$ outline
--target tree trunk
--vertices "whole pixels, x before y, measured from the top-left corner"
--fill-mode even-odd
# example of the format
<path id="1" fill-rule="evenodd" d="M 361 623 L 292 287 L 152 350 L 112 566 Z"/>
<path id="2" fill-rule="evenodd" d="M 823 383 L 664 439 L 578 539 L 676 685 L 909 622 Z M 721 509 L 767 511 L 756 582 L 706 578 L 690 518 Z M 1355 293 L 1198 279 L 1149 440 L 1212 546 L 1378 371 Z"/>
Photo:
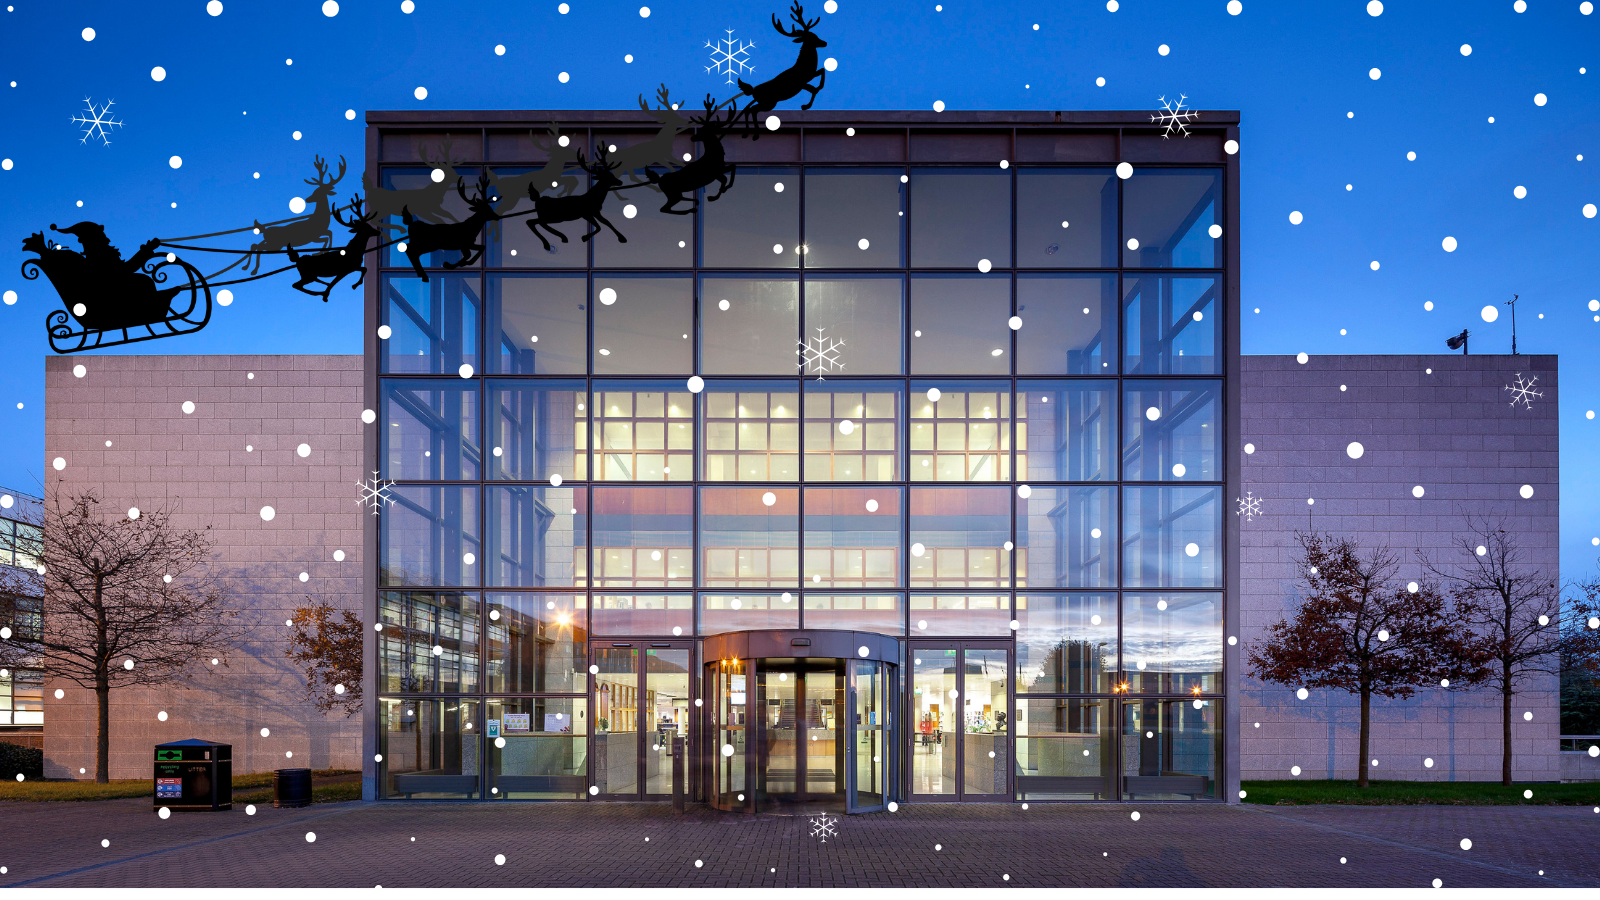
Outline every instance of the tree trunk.
<path id="1" fill-rule="evenodd" d="M 97 683 L 95 691 L 97 703 L 96 770 L 96 783 L 105 784 L 109 782 L 109 684 Z"/>
<path id="2" fill-rule="evenodd" d="M 1502 693 L 1502 740 L 1503 744 L 1502 763 L 1502 784 L 1506 786 L 1512 786 L 1512 763 L 1513 755 L 1511 730 L 1512 702 L 1512 686 L 1508 678 L 1503 684 Z"/>
<path id="3" fill-rule="evenodd" d="M 1371 691 L 1363 687 L 1360 692 L 1359 754 L 1357 777 L 1357 786 L 1364 789 L 1369 785 L 1368 768 L 1370 733 L 1370 705 Z"/>

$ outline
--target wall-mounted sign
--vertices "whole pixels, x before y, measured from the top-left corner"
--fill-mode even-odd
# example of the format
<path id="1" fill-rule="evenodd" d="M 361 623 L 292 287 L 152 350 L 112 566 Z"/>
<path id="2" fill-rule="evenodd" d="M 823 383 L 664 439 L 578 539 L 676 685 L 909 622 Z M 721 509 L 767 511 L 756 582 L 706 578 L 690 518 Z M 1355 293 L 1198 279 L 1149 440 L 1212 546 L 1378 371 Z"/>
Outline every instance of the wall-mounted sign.
<path id="1" fill-rule="evenodd" d="M 531 728 L 530 720 L 532 715 L 528 713 L 505 713 L 501 719 L 502 728 L 505 733 L 520 732 L 528 732 Z"/>

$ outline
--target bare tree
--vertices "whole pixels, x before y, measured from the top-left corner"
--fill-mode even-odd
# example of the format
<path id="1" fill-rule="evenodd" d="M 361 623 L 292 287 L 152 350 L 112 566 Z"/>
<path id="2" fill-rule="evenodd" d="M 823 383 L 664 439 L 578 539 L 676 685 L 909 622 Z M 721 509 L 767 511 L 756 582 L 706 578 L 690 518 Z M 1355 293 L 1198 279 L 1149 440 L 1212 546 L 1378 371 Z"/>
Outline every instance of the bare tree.
<path id="1" fill-rule="evenodd" d="M 1501 695 L 1502 739 L 1502 784 L 1512 785 L 1513 750 L 1511 733 L 1513 699 L 1535 675 L 1559 675 L 1563 637 L 1560 626 L 1561 590 L 1557 580 L 1530 564 L 1514 533 L 1506 529 L 1502 519 L 1467 515 L 1464 521 L 1466 531 L 1455 540 L 1463 558 L 1453 568 L 1438 564 L 1419 552 L 1425 570 L 1451 588 L 1462 623 L 1472 630 L 1475 648 L 1488 668 L 1481 679 L 1465 681 L 1465 688 L 1483 684 Z"/>
<path id="2" fill-rule="evenodd" d="M 96 782 L 109 781 L 109 704 L 112 690 L 131 686 L 154 686 L 185 678 L 202 660 L 225 655 L 237 611 L 231 608 L 225 587 L 208 571 L 213 542 L 209 527 L 199 532 L 177 529 L 166 510 L 104 514 L 100 497 L 93 490 L 63 501 L 60 484 L 43 511 L 43 545 L 36 577 L 17 569 L 0 569 L 0 593 L 32 594 L 40 599 L 37 626 L 0 643 L 0 663 L 24 662 L 96 692 L 97 708 Z"/>
<path id="3" fill-rule="evenodd" d="M 307 596 L 306 603 L 295 610 L 292 617 L 293 629 L 287 656 L 305 669 L 308 696 L 323 713 L 339 708 L 349 717 L 362 710 L 363 630 L 360 617 L 350 610 L 336 608 L 325 600 L 313 601 Z"/>
<path id="4" fill-rule="evenodd" d="M 1450 624 L 1445 598 L 1430 584 L 1419 584 L 1414 592 L 1397 581 L 1398 555 L 1383 546 L 1364 555 L 1355 541 L 1312 533 L 1296 535 L 1302 552 L 1296 563 L 1304 594 L 1292 617 L 1278 621 L 1268 629 L 1268 636 L 1247 649 L 1254 676 L 1266 682 L 1310 688 L 1325 688 L 1357 694 L 1360 702 L 1358 787 L 1368 786 L 1371 697 L 1409 698 L 1418 687 L 1449 678 L 1469 677 L 1473 659 L 1459 629 Z"/>

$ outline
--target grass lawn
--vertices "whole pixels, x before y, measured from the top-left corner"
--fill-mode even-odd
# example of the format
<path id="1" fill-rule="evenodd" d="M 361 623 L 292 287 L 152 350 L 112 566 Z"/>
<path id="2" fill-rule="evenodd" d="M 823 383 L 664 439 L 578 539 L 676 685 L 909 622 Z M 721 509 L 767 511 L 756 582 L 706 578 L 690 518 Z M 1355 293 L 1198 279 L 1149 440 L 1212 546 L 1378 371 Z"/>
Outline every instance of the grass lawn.
<path id="1" fill-rule="evenodd" d="M 0 782 L 0 801 L 90 801 L 153 796 L 153 783 L 148 778 L 98 784 L 92 781 L 48 781 Z M 336 802 L 359 799 L 361 786 L 358 778 L 352 781 L 329 781 L 338 776 L 359 775 L 352 770 L 315 770 L 313 774 L 313 802 Z M 270 803 L 272 799 L 272 772 L 234 776 L 234 803 Z"/>
<path id="2" fill-rule="evenodd" d="M 1444 782 L 1370 781 L 1368 788 L 1359 788 L 1353 780 L 1247 781 L 1240 784 L 1246 795 L 1244 802 L 1271 805 L 1333 804 L 1364 805 L 1563 805 L 1600 806 L 1600 783 L 1520 783 L 1507 787 L 1497 782 Z M 1532 798 L 1526 798 L 1523 792 L 1532 790 Z"/>

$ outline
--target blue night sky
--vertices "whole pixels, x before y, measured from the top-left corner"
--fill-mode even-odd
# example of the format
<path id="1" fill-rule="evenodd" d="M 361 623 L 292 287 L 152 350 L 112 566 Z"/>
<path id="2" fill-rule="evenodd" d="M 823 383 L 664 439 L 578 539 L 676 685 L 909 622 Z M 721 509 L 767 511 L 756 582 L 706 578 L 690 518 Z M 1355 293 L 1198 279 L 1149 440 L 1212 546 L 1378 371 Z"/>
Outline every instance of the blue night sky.
<path id="1" fill-rule="evenodd" d="M 1243 349 L 1248 354 L 1439 353 L 1445 337 L 1470 327 L 1476 352 L 1509 352 L 1510 317 L 1486 324 L 1478 310 L 1518 295 L 1519 350 L 1561 355 L 1562 552 L 1568 578 L 1593 573 L 1600 519 L 1600 421 L 1585 416 L 1600 405 L 1594 256 L 1600 224 L 1583 209 L 1600 201 L 1600 106 L 1594 99 L 1600 64 L 1600 16 L 1580 0 L 1389 0 L 1374 17 L 1364 1 L 1245 0 L 1237 16 L 1224 0 L 1122 0 L 1113 13 L 1102 0 L 1019 3 L 841 0 L 835 14 L 808 8 L 837 63 L 819 109 L 982 109 L 1155 110 L 1158 97 L 1185 93 L 1192 108 L 1241 110 Z M 216 17 L 204 2 L 76 3 L 12 0 L 0 19 L 0 192 L 0 290 L 18 294 L 0 313 L 0 485 L 36 492 L 44 474 L 43 320 L 60 303 L 46 282 L 21 279 L 21 238 L 52 223 L 99 220 L 126 256 L 145 238 L 219 231 L 287 216 L 314 154 L 350 158 L 356 184 L 366 110 L 626 108 L 665 80 L 681 99 L 730 91 L 708 66 L 707 39 L 752 39 L 756 81 L 790 64 L 795 46 L 772 32 L 767 16 L 783 3 L 651 0 L 648 18 L 632 3 L 544 0 L 517 3 L 420 0 L 405 14 L 400 0 L 342 0 L 331 18 L 320 0 L 224 0 Z M 124 347 L 132 353 L 360 353 L 359 294 L 340 290 L 329 305 L 291 290 L 282 276 L 233 289 L 237 299 L 197 335 Z M 110 144 L 80 142 L 84 100 L 115 100 Z"/>

